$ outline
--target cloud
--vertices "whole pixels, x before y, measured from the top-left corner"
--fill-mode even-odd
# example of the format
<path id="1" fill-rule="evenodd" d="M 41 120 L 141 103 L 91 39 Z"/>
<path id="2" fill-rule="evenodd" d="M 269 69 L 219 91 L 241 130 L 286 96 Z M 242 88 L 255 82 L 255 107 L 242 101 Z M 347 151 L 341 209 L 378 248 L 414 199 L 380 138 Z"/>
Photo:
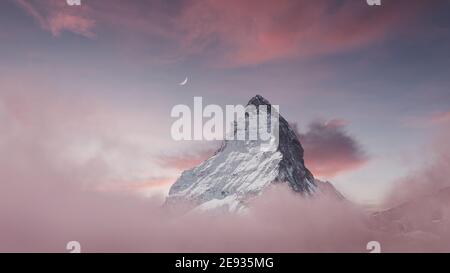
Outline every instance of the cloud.
<path id="1" fill-rule="evenodd" d="M 185 48 L 192 52 L 203 52 L 208 51 L 213 47 L 215 51 L 208 57 L 221 56 L 217 61 L 224 65 L 235 66 L 255 65 L 272 61 L 283 60 L 291 58 L 308 58 L 314 56 L 338 53 L 367 46 L 382 41 L 391 33 L 403 27 L 408 28 L 408 24 L 418 14 L 425 12 L 424 3 L 419 1 L 399 1 L 383 3 L 383 9 L 376 10 L 370 9 L 364 1 L 345 0 L 340 2 L 323 0 L 313 1 L 304 0 L 258 1 L 247 1 L 231 0 L 229 1 L 206 1 L 198 2 L 194 1 L 184 6 L 179 16 L 175 18 L 176 25 L 183 31 L 180 37 Z M 404 9 L 404 5 L 408 5 L 408 9 Z"/>
<path id="2" fill-rule="evenodd" d="M 86 19 L 78 16 L 66 14 L 56 14 L 50 18 L 48 22 L 49 29 L 54 36 L 58 36 L 65 30 L 73 32 L 84 36 L 90 38 L 94 38 L 95 34 L 92 32 L 92 28 L 93 28 L 95 24 L 93 20 Z"/>
<path id="3" fill-rule="evenodd" d="M 424 242 L 422 238 L 412 238 L 402 234 L 381 232 L 368 225 L 369 216 L 360 209 L 347 203 L 324 198 L 306 199 L 282 186 L 275 187 L 253 201 L 247 214 L 243 215 L 223 215 L 194 213 L 178 217 L 169 216 L 161 206 L 162 199 L 154 198 L 139 198 L 135 196 L 94 192 L 83 190 L 76 186 L 78 182 L 76 177 L 62 176 L 47 166 L 45 173 L 39 173 L 35 168 L 0 185 L 0 214 L 3 219 L 0 223 L 0 252 L 66 252 L 65 247 L 68 241 L 80 241 L 83 252 L 366 252 L 366 243 L 373 240 L 380 241 L 384 252 L 399 251 L 421 251 L 448 250 L 448 245 L 432 237 Z M 3 178 L 5 169 L 0 167 L 0 171 Z"/>
<path id="4" fill-rule="evenodd" d="M 443 112 L 435 113 L 431 118 L 431 122 L 435 124 L 439 124 L 446 123 L 450 122 L 450 111 L 447 111 Z"/>
<path id="5" fill-rule="evenodd" d="M 94 37 L 93 26 L 99 26 L 99 30 L 113 32 L 118 35 L 121 46 L 131 46 L 136 43 L 144 44 L 153 46 L 151 51 L 156 55 L 175 60 L 195 56 L 210 64 L 224 66 L 246 66 L 293 58 L 308 58 L 314 56 L 338 53 L 367 46 L 383 40 L 391 33 L 403 27 L 407 27 L 419 12 L 425 12 L 423 1 L 399 1 L 383 3 L 383 9 L 370 8 L 364 1 L 343 0 L 339 2 L 320 0 L 241 1 L 237 0 L 221 1 L 197 1 L 169 2 L 160 0 L 145 2 L 136 2 L 112 0 L 107 3 L 99 2 L 85 2 L 81 8 L 66 7 L 63 1 L 48 0 L 44 1 L 16 0 L 43 28 L 57 35 L 66 30 L 88 37 Z"/>
<path id="6" fill-rule="evenodd" d="M 424 148 L 422 152 L 416 156 L 423 158 L 424 157 L 428 159 L 424 162 L 421 168 L 413 170 L 405 177 L 396 182 L 394 188 L 388 197 L 386 203 L 391 204 L 398 204 L 410 200 L 437 193 L 440 190 L 450 187 L 450 146 L 448 142 L 450 138 L 450 130 L 446 124 L 441 124 L 441 128 L 438 132 L 433 143 Z"/>
<path id="7" fill-rule="evenodd" d="M 450 122 L 450 111 L 436 111 L 438 112 L 434 112 L 428 113 L 424 115 L 408 117 L 404 119 L 403 120 L 404 125 L 409 127 L 416 128 L 427 128 L 429 129 L 430 127 L 439 128 L 446 124 Z"/>
<path id="8" fill-rule="evenodd" d="M 375 215 L 373 226 L 383 229 L 386 232 L 412 236 L 415 237 L 420 237 L 420 249 L 434 249 L 434 251 L 440 251 L 449 252 L 443 245 L 450 240 L 450 190 L 450 146 L 448 142 L 450 135 L 450 131 L 447 125 L 443 125 L 431 143 L 421 152 L 416 156 L 424 158 L 422 165 L 413 169 L 403 178 L 397 181 L 384 202 L 384 206 L 389 209 Z"/>
<path id="9" fill-rule="evenodd" d="M 36 80 L 33 76 L 27 75 L 27 83 L 16 84 L 22 80 L 4 76 L 0 82 L 0 146 L 5 156 L 8 150 L 12 155 L 5 157 L 0 157 L 0 161 L 5 161 L 5 167 L 15 171 L 15 165 L 22 166 L 23 170 L 17 170 L 17 173 L 32 170 L 41 163 L 34 156 L 42 158 L 46 165 L 43 169 L 56 168 L 69 176 L 79 172 L 83 175 L 77 179 L 81 187 L 91 190 L 137 192 L 147 193 L 153 189 L 159 190 L 170 186 L 170 181 L 175 181 L 179 171 L 160 166 L 157 156 L 161 153 L 160 147 L 170 147 L 171 142 L 167 138 L 170 128 L 164 129 L 163 125 L 157 127 L 148 125 L 161 123 L 161 119 L 147 113 L 92 94 L 58 92 L 55 88 L 44 79 Z M 152 113 L 158 113 L 157 106 L 151 108 Z M 71 166 L 67 169 L 60 166 Z"/>
<path id="10" fill-rule="evenodd" d="M 322 121 L 315 121 L 310 124 L 306 133 L 298 133 L 301 143 L 305 151 L 305 163 L 315 176 L 326 178 L 332 177 L 344 172 L 351 171 L 361 167 L 368 161 L 368 157 L 357 140 L 348 134 L 345 129 L 347 122 L 343 120 L 334 119 L 326 122 Z"/>
<path id="11" fill-rule="evenodd" d="M 95 27 L 95 20 L 84 15 L 86 13 L 84 8 L 78 8 L 68 7 L 65 1 L 60 1 L 50 0 L 46 1 L 24 0 L 15 0 L 15 2 L 31 16 L 35 19 L 42 29 L 46 30 L 52 33 L 53 36 L 59 36 L 62 32 L 67 31 L 75 33 L 89 38 L 93 38 L 96 36 L 92 29 Z"/>

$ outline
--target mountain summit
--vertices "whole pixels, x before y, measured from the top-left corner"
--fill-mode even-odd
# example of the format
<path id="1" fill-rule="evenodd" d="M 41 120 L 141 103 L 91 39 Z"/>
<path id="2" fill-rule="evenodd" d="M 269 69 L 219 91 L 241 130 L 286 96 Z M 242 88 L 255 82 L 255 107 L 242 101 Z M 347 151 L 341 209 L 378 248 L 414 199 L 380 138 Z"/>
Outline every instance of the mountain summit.
<path id="1" fill-rule="evenodd" d="M 211 157 L 193 169 L 184 171 L 179 179 L 174 183 L 170 189 L 167 203 L 182 201 L 189 202 L 201 209 L 219 208 L 229 211 L 237 211 L 244 207 L 247 200 L 253 196 L 258 195 L 267 187 L 274 183 L 287 183 L 292 190 L 303 195 L 314 195 L 320 181 L 315 180 L 311 172 L 306 168 L 303 157 L 304 151 L 296 134 L 287 121 L 280 114 L 279 119 L 279 141 L 278 148 L 271 151 L 266 151 L 261 148 L 262 141 L 256 140 L 227 140 L 223 141 L 221 148 Z M 246 110 L 251 105 L 258 107 L 262 105 L 271 106 L 268 100 L 257 94 L 247 103 Z M 245 127 L 245 131 L 253 129 Z"/>

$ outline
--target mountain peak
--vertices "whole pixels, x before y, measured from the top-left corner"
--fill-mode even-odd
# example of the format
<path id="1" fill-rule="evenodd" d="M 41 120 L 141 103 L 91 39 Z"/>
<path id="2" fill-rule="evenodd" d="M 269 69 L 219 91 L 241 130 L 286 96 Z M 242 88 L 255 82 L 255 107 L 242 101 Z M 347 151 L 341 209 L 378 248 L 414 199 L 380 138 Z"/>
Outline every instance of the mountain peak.
<path id="1" fill-rule="evenodd" d="M 184 171 L 179 179 L 172 185 L 167 199 L 168 203 L 178 200 L 187 201 L 202 209 L 221 208 L 228 211 L 238 211 L 244 207 L 248 199 L 261 193 L 269 186 L 275 183 L 287 183 L 292 190 L 303 195 L 314 195 L 318 186 L 311 172 L 306 168 L 303 157 L 304 151 L 295 132 L 283 117 L 279 114 L 279 140 L 277 149 L 271 150 L 261 149 L 263 142 L 258 140 L 225 140 L 220 149 L 211 157 L 193 169 Z M 270 105 L 269 101 L 258 94 L 249 100 L 248 105 Z"/>
<path id="2" fill-rule="evenodd" d="M 269 101 L 267 100 L 262 96 L 258 94 L 251 98 L 247 104 L 248 105 L 252 105 L 250 104 L 257 106 L 262 105 L 266 105 L 270 106 L 271 105 Z"/>

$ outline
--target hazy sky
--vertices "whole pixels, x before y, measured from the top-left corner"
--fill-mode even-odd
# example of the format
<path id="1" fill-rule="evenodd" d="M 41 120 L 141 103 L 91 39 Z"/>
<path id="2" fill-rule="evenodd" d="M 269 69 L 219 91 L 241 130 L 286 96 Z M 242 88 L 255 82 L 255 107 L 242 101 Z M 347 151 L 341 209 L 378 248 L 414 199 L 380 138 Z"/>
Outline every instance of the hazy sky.
<path id="1" fill-rule="evenodd" d="M 191 167 L 208 156 L 217 143 L 172 142 L 170 135 L 171 118 L 170 111 L 175 104 L 193 105 L 193 96 L 202 96 L 206 104 L 245 104 L 254 94 L 261 94 L 274 104 L 280 105 L 281 114 L 296 126 L 305 141 L 306 159 L 316 177 L 331 180 L 348 198 L 361 202 L 378 202 L 395 181 L 417 165 L 425 164 L 431 156 L 428 147 L 437 133 L 450 120 L 450 1 L 383 0 L 381 7 L 369 7 L 364 0 L 354 0 L 204 1 L 156 0 L 152 1 L 84 0 L 79 8 L 67 6 L 64 0 L 8 0 L 0 2 L 0 120 L 3 130 L 0 145 L 18 145 L 16 152 L 45 151 L 43 159 L 70 167 L 73 173 L 83 173 L 85 186 L 103 190 L 144 190 L 158 187 L 166 190 L 184 168 Z M 185 86 L 178 85 L 186 76 L 190 79 Z"/>

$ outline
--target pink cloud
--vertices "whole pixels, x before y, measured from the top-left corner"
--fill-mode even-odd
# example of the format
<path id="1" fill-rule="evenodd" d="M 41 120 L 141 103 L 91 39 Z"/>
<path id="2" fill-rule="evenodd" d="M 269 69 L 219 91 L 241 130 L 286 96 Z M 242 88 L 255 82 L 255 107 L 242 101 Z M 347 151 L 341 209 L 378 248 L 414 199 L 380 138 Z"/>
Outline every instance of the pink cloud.
<path id="1" fill-rule="evenodd" d="M 409 127 L 416 128 L 429 128 L 430 126 L 435 128 L 439 128 L 446 124 L 450 122 L 450 111 L 440 111 L 436 112 L 433 112 L 423 115 L 409 117 L 405 118 L 402 120 L 404 125 Z"/>
<path id="2" fill-rule="evenodd" d="M 70 172 L 79 172 L 85 174 L 79 179 L 80 187 L 95 190 L 133 192 L 146 191 L 156 188 L 168 187 L 176 178 L 178 172 L 159 165 L 156 155 L 160 153 L 159 147 L 155 148 L 155 142 L 160 147 L 166 145 L 168 133 L 159 127 L 147 126 L 156 123 L 154 116 L 106 99 L 87 94 L 77 93 L 75 98 L 73 94 L 56 91 L 54 87 L 43 79 L 38 81 L 30 75 L 26 83 L 17 84 L 20 80 L 4 77 L 0 82 L 0 124 L 2 128 L 0 139 L 0 147 L 8 147 L 14 155 L 10 156 L 10 161 L 31 170 L 41 162 L 32 162 L 34 153 L 38 152 L 46 163 L 45 170 L 53 166 L 65 165 L 71 166 L 66 174 L 70 176 Z M 156 106 L 151 112 L 158 111 Z"/>
<path id="3" fill-rule="evenodd" d="M 394 232 L 390 233 L 382 232 L 367 225 L 369 218 L 363 211 L 347 203 L 324 198 L 314 199 L 304 199 L 284 187 L 274 188 L 252 202 L 248 215 L 231 215 L 193 214 L 182 217 L 170 217 L 160 206 L 162 200 L 151 198 L 144 199 L 123 195 L 99 193 L 80 190 L 72 183 L 76 181 L 66 176 L 59 176 L 51 171 L 36 177 L 36 170 L 29 169 L 27 174 L 21 177 L 15 177 L 14 183 L 7 182 L 0 185 L 0 214 L 3 220 L 0 224 L 0 251 L 31 252 L 66 252 L 65 246 L 68 241 L 76 240 L 81 243 L 83 252 L 366 252 L 366 243 L 373 240 L 380 241 L 384 252 L 399 251 L 425 251 L 448 250 L 448 246 L 436 239 L 416 238 Z"/>
<path id="4" fill-rule="evenodd" d="M 440 126 L 442 127 L 433 143 L 425 150 L 416 156 L 430 158 L 429 160 L 425 161 L 422 168 L 412 171 L 409 175 L 397 182 L 390 196 L 388 197 L 386 202 L 390 204 L 396 204 L 420 197 L 434 194 L 443 189 L 450 187 L 450 146 L 448 143 L 448 139 L 450 139 L 450 129 L 444 124 Z"/>
<path id="5" fill-rule="evenodd" d="M 317 177 L 329 178 L 341 173 L 351 171 L 362 167 L 368 160 L 368 158 L 358 141 L 347 133 L 345 128 L 349 122 L 343 120 L 336 119 L 325 122 L 323 121 L 316 121 L 310 124 L 306 133 L 298 133 L 300 140 L 305 151 L 305 162 L 307 166 L 312 172 Z"/>
<path id="6" fill-rule="evenodd" d="M 233 66 L 250 65 L 264 63 L 270 61 L 295 57 L 306 57 L 339 52 L 369 45 L 374 42 L 384 39 L 386 35 L 408 21 L 419 9 L 424 4 L 417 1 L 408 1 L 409 8 L 407 12 L 399 2 L 388 3 L 381 9 L 375 12 L 367 7 L 366 2 L 344 1 L 338 5 L 329 1 L 297 1 L 293 0 L 271 1 L 232 1 L 211 1 L 193 2 L 186 6 L 175 20 L 182 31 L 181 39 L 185 48 L 192 52 L 203 52 L 213 45 L 218 44 L 215 53 L 219 55 L 220 62 Z"/>
<path id="7" fill-rule="evenodd" d="M 54 36 L 58 36 L 65 30 L 73 32 L 90 38 L 94 38 L 95 36 L 91 29 L 93 28 L 95 24 L 93 20 L 82 18 L 74 15 L 64 14 L 57 14 L 50 18 L 48 23 L 50 30 Z"/>
<path id="8" fill-rule="evenodd" d="M 450 122 L 450 111 L 445 111 L 447 112 L 440 112 L 435 114 L 431 117 L 431 121 L 434 123 L 439 124 L 446 123 Z"/>
<path id="9" fill-rule="evenodd" d="M 424 7 L 423 1 L 399 1 L 385 3 L 382 9 L 369 8 L 364 1 L 343 1 L 339 4 L 324 0 L 313 1 L 303 0 L 281 0 L 241 1 L 237 0 L 221 1 L 189 1 L 177 3 L 169 3 L 165 1 L 137 2 L 110 0 L 108 4 L 97 2 L 87 2 L 80 8 L 67 7 L 62 1 L 49 0 L 36 2 L 31 0 L 16 0 L 44 29 L 57 35 L 66 30 L 89 37 L 94 37 L 93 27 L 99 26 L 98 31 L 110 31 L 118 34 L 121 47 L 140 47 L 136 44 L 149 45 L 148 41 L 158 41 L 155 52 L 160 57 L 177 60 L 196 55 L 211 64 L 225 66 L 245 66 L 292 58 L 304 58 L 347 51 L 381 41 L 390 33 L 407 25 Z"/>
<path id="10" fill-rule="evenodd" d="M 85 8 L 80 8 L 68 7 L 65 1 L 60 1 L 50 0 L 46 1 L 24 0 L 15 0 L 17 4 L 27 12 L 31 16 L 32 16 L 43 29 L 51 32 L 53 36 L 59 36 L 63 31 L 68 31 L 90 38 L 94 38 L 95 36 L 93 29 L 95 26 L 95 19 L 87 18 Z"/>
<path id="11" fill-rule="evenodd" d="M 414 169 L 404 178 L 397 181 L 391 192 L 387 197 L 384 206 L 390 208 L 375 215 L 373 225 L 385 232 L 405 237 L 410 236 L 412 240 L 416 240 L 415 250 L 420 249 L 433 249 L 433 251 L 449 252 L 445 245 L 450 239 L 450 162 L 449 152 L 450 148 L 448 141 L 450 135 L 450 131 L 447 127 L 443 127 L 436 139 L 429 146 L 427 151 L 422 152 L 417 156 L 424 157 L 427 159 L 421 167 Z"/>

